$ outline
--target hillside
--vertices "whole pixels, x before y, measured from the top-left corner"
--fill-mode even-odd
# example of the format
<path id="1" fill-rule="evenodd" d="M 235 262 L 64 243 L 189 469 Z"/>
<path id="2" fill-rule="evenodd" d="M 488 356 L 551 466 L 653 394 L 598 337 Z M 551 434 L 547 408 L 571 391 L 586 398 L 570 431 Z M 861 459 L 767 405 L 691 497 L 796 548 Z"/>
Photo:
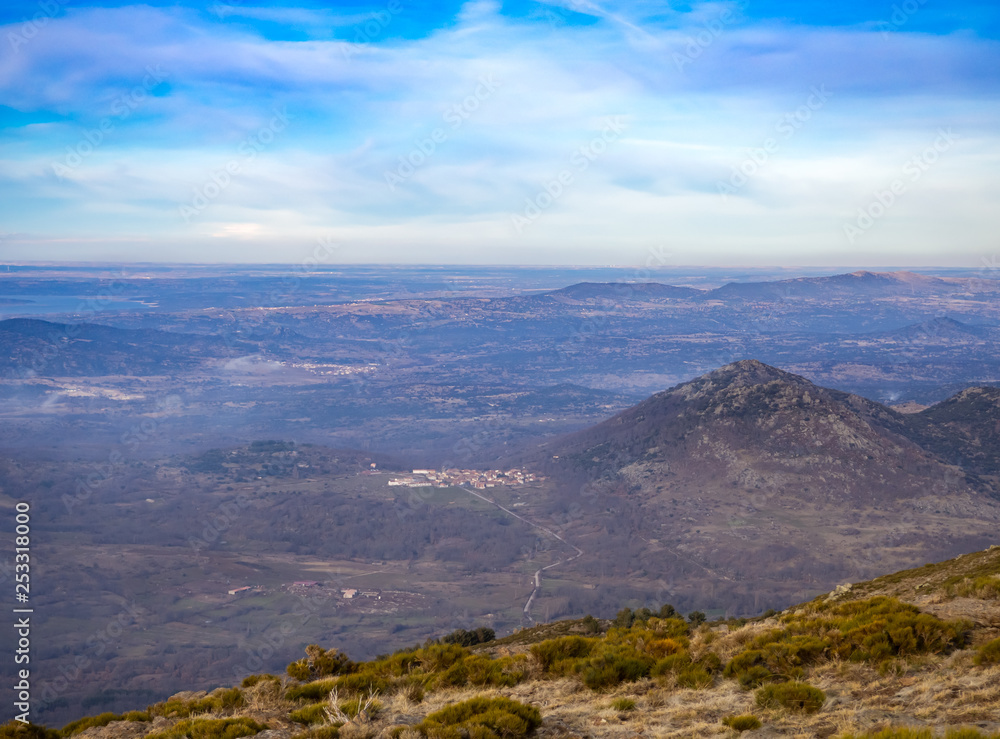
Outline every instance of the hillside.
<path id="1" fill-rule="evenodd" d="M 573 566 L 585 576 L 609 572 L 633 579 L 647 576 L 684 605 L 719 608 L 737 613 L 760 612 L 762 591 L 772 603 L 786 604 L 829 588 L 841 579 L 858 579 L 984 546 L 992 540 L 1000 516 L 994 467 L 999 392 L 975 388 L 917 414 L 902 414 L 864 398 L 818 386 L 803 378 L 753 360 L 743 360 L 657 394 L 595 426 L 542 445 L 527 461 L 557 483 L 557 491 L 536 509 L 563 524 L 576 546 L 605 556 L 584 557 Z M 698 591 L 694 581 L 711 583 Z"/>
<path id="2" fill-rule="evenodd" d="M 889 272 L 858 271 L 851 273 L 820 277 L 807 277 L 765 282 L 729 283 L 704 294 L 705 299 L 735 300 L 809 299 L 813 300 L 850 297 L 861 298 L 867 297 L 884 298 L 890 296 L 900 297 L 936 294 L 962 293 L 967 295 L 996 294 L 1000 287 L 995 280 L 928 276 L 905 271 Z"/>
<path id="3" fill-rule="evenodd" d="M 1000 389 L 972 388 L 915 416 L 898 413 L 874 401 L 816 385 L 799 376 L 753 360 L 742 360 L 656 395 L 598 425 L 542 446 L 550 465 L 568 472 L 585 467 L 594 474 L 620 474 L 648 490 L 664 488 L 695 472 L 698 484 L 723 483 L 750 490 L 766 490 L 765 495 L 803 496 L 810 482 L 838 483 L 830 502 L 874 505 L 927 495 L 928 480 L 955 478 L 956 490 L 973 493 L 971 482 L 955 469 L 991 447 L 1000 418 Z M 969 471 L 979 474 L 988 471 L 982 462 Z"/>
<path id="4" fill-rule="evenodd" d="M 1000 546 L 948 561 L 840 587 L 809 602 L 756 619 L 703 622 L 703 614 L 680 615 L 668 604 L 656 611 L 623 609 L 612 622 L 587 619 L 546 624 L 492 641 L 492 631 L 456 632 L 441 640 L 357 664 L 333 648 L 308 647 L 306 657 L 289 665 L 286 676 L 254 675 L 237 687 L 176 695 L 169 700 L 122 715 L 107 714 L 70 723 L 59 733 L 4 726 L 4 737 L 107 739 L 228 739 L 256 735 L 270 739 L 406 738 L 516 739 L 523 736 L 666 737 L 747 736 L 874 737 L 876 732 L 906 727 L 926 733 L 878 733 L 883 738 L 944 736 L 947 728 L 966 727 L 963 739 L 1000 735 Z"/>
<path id="5" fill-rule="evenodd" d="M 582 301 L 600 299 L 619 301 L 627 301 L 692 298 L 704 295 L 705 291 L 694 288 L 674 286 L 653 282 L 630 282 L 602 283 L 582 282 L 544 294 L 556 298 L 566 298 Z"/>
<path id="6" fill-rule="evenodd" d="M 230 337 L 228 341 L 218 337 L 144 329 L 136 330 L 115 328 L 91 323 L 68 324 L 28 318 L 0 320 L 0 378 L 61 377 L 114 375 L 158 375 L 195 367 L 207 358 L 236 357 L 254 350 L 254 345 Z"/>

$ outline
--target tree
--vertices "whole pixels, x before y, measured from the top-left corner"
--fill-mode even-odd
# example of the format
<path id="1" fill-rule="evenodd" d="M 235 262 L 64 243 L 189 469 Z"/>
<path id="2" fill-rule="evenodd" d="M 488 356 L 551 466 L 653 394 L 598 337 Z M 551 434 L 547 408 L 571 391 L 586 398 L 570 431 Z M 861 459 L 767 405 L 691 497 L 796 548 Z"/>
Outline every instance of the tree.
<path id="1" fill-rule="evenodd" d="M 688 615 L 688 619 L 691 624 L 695 626 L 701 625 L 703 623 L 707 620 L 706 614 L 700 611 L 693 611 Z"/>
<path id="2" fill-rule="evenodd" d="M 678 617 L 679 615 L 676 609 L 671 604 L 667 603 L 662 606 L 659 611 L 659 617 L 665 619 Z"/>
<path id="3" fill-rule="evenodd" d="M 620 610 L 613 621 L 613 626 L 621 628 L 629 628 L 635 623 L 635 615 L 630 608 L 627 607 Z"/>

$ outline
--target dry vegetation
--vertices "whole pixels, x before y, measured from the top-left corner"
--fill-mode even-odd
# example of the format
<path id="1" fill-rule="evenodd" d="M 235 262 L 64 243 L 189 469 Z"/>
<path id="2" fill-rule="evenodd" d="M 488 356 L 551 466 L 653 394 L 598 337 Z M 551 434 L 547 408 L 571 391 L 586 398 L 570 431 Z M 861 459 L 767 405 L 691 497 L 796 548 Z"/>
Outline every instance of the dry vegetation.
<path id="1" fill-rule="evenodd" d="M 267 730 L 266 739 L 514 739 L 532 734 L 554 737 L 654 737 L 764 736 L 906 739 L 1000 737 L 1000 641 L 996 633 L 1000 604 L 993 590 L 975 584 L 1000 574 L 1000 547 L 852 586 L 767 618 L 700 624 L 681 618 L 667 606 L 659 613 L 624 611 L 611 623 L 592 619 L 545 625 L 471 648 L 442 640 L 356 664 L 334 650 L 310 647 L 305 658 L 289 666 L 289 676 L 251 675 L 239 687 L 177 696 L 141 711 L 123 715 L 105 714 L 76 721 L 57 732 L 39 727 L 4 726 L 4 739 L 237 739 Z"/>

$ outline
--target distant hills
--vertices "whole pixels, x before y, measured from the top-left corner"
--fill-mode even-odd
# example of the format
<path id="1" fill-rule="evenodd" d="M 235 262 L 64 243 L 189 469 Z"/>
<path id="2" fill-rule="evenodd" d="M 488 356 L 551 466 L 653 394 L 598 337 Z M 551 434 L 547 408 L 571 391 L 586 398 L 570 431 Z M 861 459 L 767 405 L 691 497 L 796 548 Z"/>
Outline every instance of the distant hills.
<path id="1" fill-rule="evenodd" d="M 975 278 L 947 278 L 928 276 L 905 271 L 883 273 L 864 271 L 857 272 L 820 277 L 807 277 L 773 281 L 729 283 L 713 289 L 701 289 L 650 282 L 580 283 L 542 294 L 546 296 L 585 300 L 605 299 L 623 302 L 656 299 L 688 299 L 734 301 L 769 301 L 789 299 L 811 299 L 822 300 L 870 297 L 890 298 L 928 294 L 963 293 L 970 295 L 1000 294 L 1000 281 Z"/>
<path id="2" fill-rule="evenodd" d="M 255 351 L 254 345 L 241 341 L 220 342 L 220 337 L 145 329 L 123 329 L 89 323 L 68 324 L 28 318 L 15 318 L 0 321 L 0 377 L 127 375 L 152 375 L 195 366 L 206 358 L 232 356 Z"/>
<path id="3" fill-rule="evenodd" d="M 582 282 L 557 290 L 545 293 L 547 296 L 580 300 L 600 299 L 633 300 L 668 298 L 689 298 L 703 295 L 705 291 L 694 288 L 673 286 L 654 282 L 628 282 L 604 283 Z"/>

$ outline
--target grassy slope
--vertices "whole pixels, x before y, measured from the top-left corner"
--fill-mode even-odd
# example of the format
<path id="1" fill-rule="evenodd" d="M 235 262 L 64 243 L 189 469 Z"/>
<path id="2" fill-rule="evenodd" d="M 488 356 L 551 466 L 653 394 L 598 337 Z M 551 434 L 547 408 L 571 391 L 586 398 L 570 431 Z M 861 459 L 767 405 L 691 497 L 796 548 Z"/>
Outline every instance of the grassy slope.
<path id="1" fill-rule="evenodd" d="M 424 651 L 354 668 L 354 688 L 341 681 L 341 701 L 357 694 L 358 674 L 379 677 L 382 709 L 378 715 L 346 725 L 338 733 L 345 739 L 396 735 L 408 739 L 426 735 L 412 728 L 433 712 L 477 695 L 501 695 L 538 707 L 543 718 L 540 736 L 665 737 L 731 736 L 736 733 L 721 723 L 726 716 L 754 714 L 764 727 L 745 736 L 839 737 L 899 726 L 929 729 L 937 737 L 953 726 L 979 727 L 985 736 L 1000 735 L 1000 666 L 973 662 L 982 645 L 1000 636 L 1000 572 L 1000 546 L 855 585 L 765 619 L 712 623 L 692 628 L 676 620 L 648 622 L 654 629 L 609 630 L 609 621 L 597 622 L 603 633 L 594 636 L 580 620 L 544 624 L 469 650 Z M 242 699 L 220 689 L 214 702 L 201 694 L 180 696 L 170 704 L 152 707 L 151 715 L 92 728 L 75 735 L 91 739 L 134 738 L 170 729 L 192 711 L 195 718 L 247 717 L 291 737 L 308 729 L 290 719 L 290 712 L 316 702 L 315 698 L 289 699 L 304 691 L 297 682 L 284 677 L 281 683 L 266 680 L 242 689 Z M 825 703 L 815 714 L 758 706 L 753 689 L 747 690 L 720 669 L 749 648 L 774 641 L 778 629 L 829 645 L 818 656 L 800 661 L 784 647 L 772 651 L 772 671 L 804 681 L 826 693 Z M 867 613 L 869 598 L 887 596 L 900 600 L 893 607 L 920 630 L 937 629 L 955 639 L 949 646 L 910 647 L 906 655 L 876 654 L 876 647 L 843 646 L 855 622 L 837 614 L 856 608 Z M 632 648 L 660 673 L 596 690 L 587 687 L 595 660 L 606 664 Z M 537 645 L 546 640 L 577 635 L 592 651 L 589 658 L 543 663 Z M 710 669 L 706 687 L 688 688 L 693 667 L 660 669 L 664 656 L 678 653 Z M 332 739 L 331 732 L 316 733 L 314 739 Z M 911 604 L 930 616 L 923 616 L 901 604 Z"/>

